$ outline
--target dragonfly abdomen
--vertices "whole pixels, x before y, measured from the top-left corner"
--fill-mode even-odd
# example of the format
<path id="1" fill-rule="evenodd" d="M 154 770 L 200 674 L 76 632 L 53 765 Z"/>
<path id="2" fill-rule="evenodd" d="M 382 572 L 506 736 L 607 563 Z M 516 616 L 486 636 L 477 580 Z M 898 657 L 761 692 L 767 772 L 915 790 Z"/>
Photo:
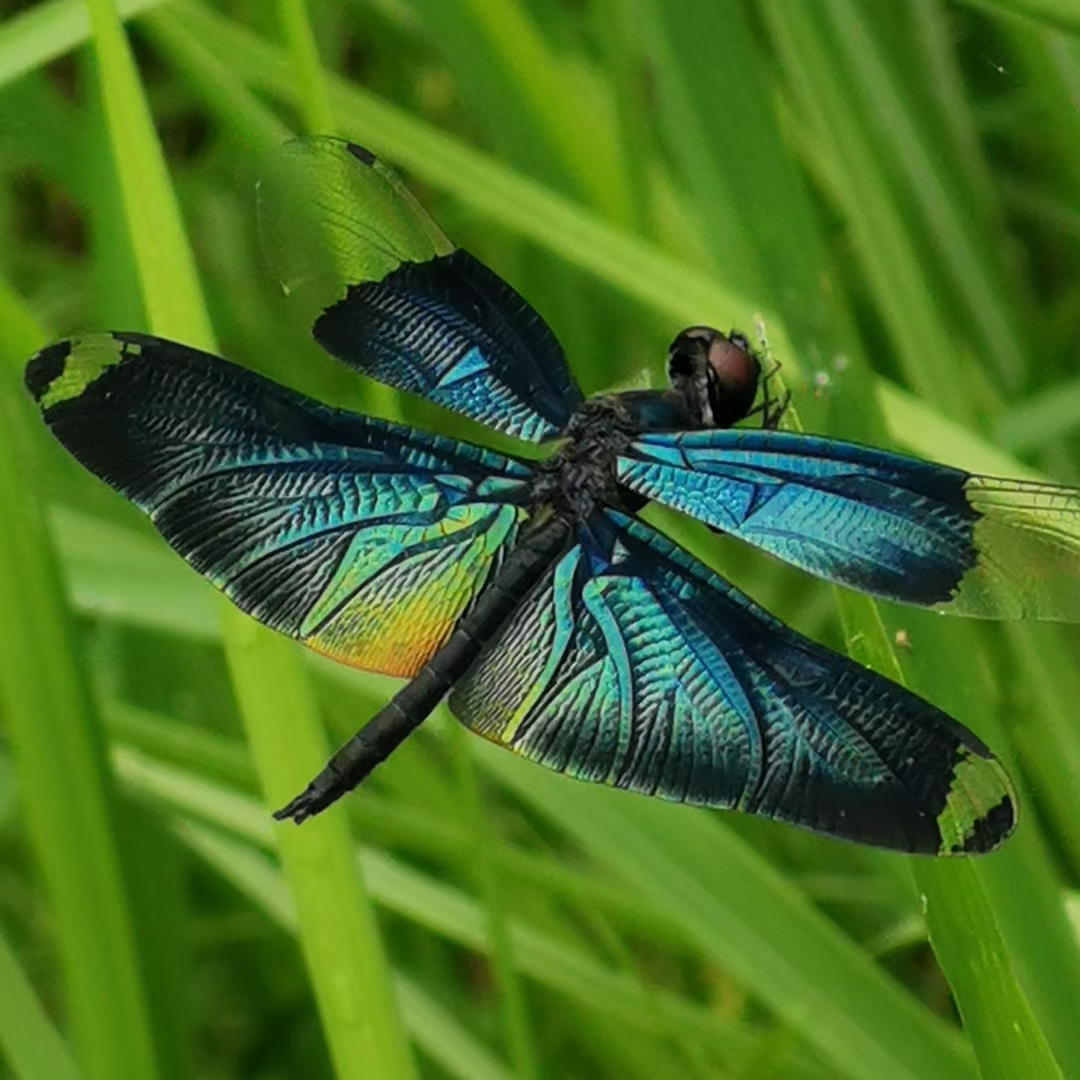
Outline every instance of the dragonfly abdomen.
<path id="1" fill-rule="evenodd" d="M 458 679 L 463 676 L 483 648 L 498 632 L 545 573 L 566 550 L 574 530 L 570 518 L 555 513 L 523 536 L 448 639 L 408 684 L 359 731 L 336 752 L 324 768 L 301 794 L 273 815 L 279 820 L 293 819 L 297 824 L 325 809 L 364 780 L 376 766 L 386 759 L 430 714 Z"/>

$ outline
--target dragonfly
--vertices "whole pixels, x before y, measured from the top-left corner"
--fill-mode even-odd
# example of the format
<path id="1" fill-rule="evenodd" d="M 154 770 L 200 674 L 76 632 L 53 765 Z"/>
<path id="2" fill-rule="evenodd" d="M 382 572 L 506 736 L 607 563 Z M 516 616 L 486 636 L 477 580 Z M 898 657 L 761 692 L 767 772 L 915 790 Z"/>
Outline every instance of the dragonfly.
<path id="1" fill-rule="evenodd" d="M 777 429 L 777 403 L 757 405 L 763 360 L 743 335 L 695 325 L 677 334 L 667 355 L 667 388 L 583 396 L 548 325 L 507 282 L 447 239 L 396 175 L 368 151 L 335 138 L 290 141 L 272 155 L 258 190 L 258 221 L 269 261 L 285 291 L 311 306 L 317 344 L 356 372 L 469 417 L 521 442 L 540 444 L 540 454 L 506 453 L 320 403 L 230 362 L 182 344 L 135 332 L 94 333 L 51 344 L 29 360 L 24 380 L 52 433 L 82 464 L 142 509 L 172 548 L 252 617 L 339 662 L 409 680 L 275 817 L 302 823 L 354 788 L 447 698 L 450 712 L 474 733 L 559 773 L 677 802 L 742 811 L 866 845 L 928 855 L 975 854 L 994 850 L 1015 828 L 1016 800 L 1005 770 L 978 738 L 930 701 L 790 629 L 638 515 L 651 502 L 679 511 L 823 579 L 885 599 L 977 617 L 1071 619 L 1080 611 L 1080 490 L 991 478 L 872 447 Z M 759 426 L 734 426 L 760 414 Z"/>

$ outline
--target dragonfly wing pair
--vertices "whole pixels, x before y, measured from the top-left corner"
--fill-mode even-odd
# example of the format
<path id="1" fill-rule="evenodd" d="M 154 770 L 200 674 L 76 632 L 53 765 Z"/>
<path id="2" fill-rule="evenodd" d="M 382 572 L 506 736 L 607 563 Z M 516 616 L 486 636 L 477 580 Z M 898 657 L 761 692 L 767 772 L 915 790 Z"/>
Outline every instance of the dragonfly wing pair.
<path id="1" fill-rule="evenodd" d="M 610 510 L 581 526 L 575 542 L 452 692 L 450 710 L 477 733 L 560 772 L 677 801 L 735 808 L 867 843 L 919 852 L 981 851 L 996 845 L 1012 824 L 1012 805 L 1005 777 L 976 738 L 931 705 L 841 656 L 803 639 L 638 520 Z M 55 435 L 81 462 L 142 508 L 172 547 L 246 611 L 263 622 L 342 662 L 392 675 L 411 676 L 435 653 L 512 547 L 524 522 L 529 465 L 467 444 L 323 406 L 225 361 L 172 342 L 137 334 L 98 334 L 48 347 L 31 362 L 26 379 Z"/>

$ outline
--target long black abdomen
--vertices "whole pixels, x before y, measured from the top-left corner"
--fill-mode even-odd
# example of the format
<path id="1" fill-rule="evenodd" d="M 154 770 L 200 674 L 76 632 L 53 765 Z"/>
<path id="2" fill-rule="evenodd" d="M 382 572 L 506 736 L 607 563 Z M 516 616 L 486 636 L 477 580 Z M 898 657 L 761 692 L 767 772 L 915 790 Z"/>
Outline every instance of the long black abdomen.
<path id="1" fill-rule="evenodd" d="M 297 824 L 320 812 L 356 786 L 402 742 L 425 719 L 476 658 L 485 644 L 493 638 L 535 585 L 566 548 L 573 528 L 567 518 L 557 515 L 525 534 L 445 643 L 406 686 L 358 732 L 340 748 L 306 789 L 273 816 L 279 820 L 293 819 Z"/>

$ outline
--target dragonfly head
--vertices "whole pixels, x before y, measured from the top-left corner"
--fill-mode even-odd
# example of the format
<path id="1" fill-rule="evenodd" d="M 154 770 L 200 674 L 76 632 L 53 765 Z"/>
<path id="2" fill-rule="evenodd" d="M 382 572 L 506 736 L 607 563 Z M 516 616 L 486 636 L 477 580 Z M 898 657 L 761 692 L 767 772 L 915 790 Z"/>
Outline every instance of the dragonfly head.
<path id="1" fill-rule="evenodd" d="M 696 326 L 682 331 L 669 348 L 667 370 L 671 386 L 683 399 L 691 422 L 700 428 L 729 427 L 748 414 L 756 396 L 762 367 L 744 335 L 734 330 L 727 335 L 710 327 Z"/>

